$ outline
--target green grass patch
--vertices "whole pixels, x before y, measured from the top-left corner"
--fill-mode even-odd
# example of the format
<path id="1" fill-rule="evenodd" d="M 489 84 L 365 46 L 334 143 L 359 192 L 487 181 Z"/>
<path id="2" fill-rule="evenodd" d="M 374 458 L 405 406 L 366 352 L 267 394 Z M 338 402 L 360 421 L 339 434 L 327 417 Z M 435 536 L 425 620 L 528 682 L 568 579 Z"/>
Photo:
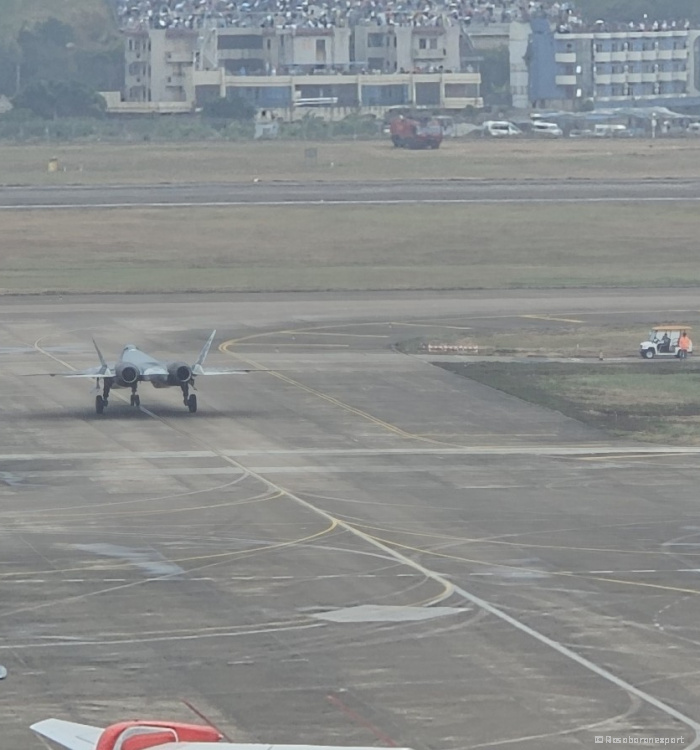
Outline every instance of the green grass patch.
<path id="1" fill-rule="evenodd" d="M 694 445 L 700 445 L 700 363 L 691 359 L 684 362 L 679 361 L 589 364 L 476 362 L 472 363 L 438 363 L 443 368 L 485 384 L 522 399 L 554 410 L 617 436 L 651 442 Z"/>
<path id="2" fill-rule="evenodd" d="M 700 258 L 696 250 L 696 204 L 675 202 L 656 209 L 648 204 L 568 205 L 565 213 L 556 205 L 406 206 L 321 206 L 140 209 L 120 209 L 3 211 L 3 239 L 0 249 L 0 292 L 84 292 L 219 290 L 242 291 L 549 288 L 700 285 Z M 508 335 L 478 344 L 498 345 L 502 351 L 519 349 L 517 337 Z M 550 354 L 560 342 L 544 337 Z M 646 330 L 634 332 L 635 348 Z"/>
<path id="3" fill-rule="evenodd" d="M 374 141 L 198 142 L 188 142 L 187 149 L 176 143 L 91 143 L 61 144 L 39 140 L 31 145 L 0 145 L 0 184 L 73 184 L 189 182 L 221 182 L 262 180 L 347 181 L 376 180 L 588 178 L 636 179 L 665 177 L 694 178 L 700 174 L 700 139 L 656 141 L 599 139 L 581 140 L 503 142 L 481 139 L 445 141 L 438 151 L 408 151 L 393 148 L 388 138 Z M 47 174 L 47 162 L 55 155 L 64 171 Z M 558 208 L 563 218 L 575 215 L 577 208 L 572 204 Z M 318 158 L 314 163 L 304 158 L 307 147 L 317 147 Z M 131 138 L 140 142 L 146 136 L 126 131 L 115 139 Z"/>

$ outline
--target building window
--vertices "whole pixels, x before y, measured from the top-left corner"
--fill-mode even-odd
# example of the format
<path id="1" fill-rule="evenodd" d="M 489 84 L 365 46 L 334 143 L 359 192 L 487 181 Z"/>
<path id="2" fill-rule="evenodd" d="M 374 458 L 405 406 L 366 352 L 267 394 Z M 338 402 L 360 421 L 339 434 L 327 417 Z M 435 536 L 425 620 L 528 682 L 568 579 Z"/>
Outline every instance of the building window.
<path id="1" fill-rule="evenodd" d="M 601 52 L 603 51 L 603 47 L 602 43 L 596 43 L 595 46 L 595 52 Z"/>
<path id="2" fill-rule="evenodd" d="M 425 38 L 420 38 L 419 41 L 419 49 L 424 51 L 427 47 L 427 39 Z"/>
<path id="3" fill-rule="evenodd" d="M 383 47 L 383 35 L 378 33 L 369 33 L 367 40 L 367 46 L 371 48 Z"/>
<path id="4" fill-rule="evenodd" d="M 437 49 L 438 44 L 438 39 L 436 38 L 431 38 L 430 41 L 430 49 L 433 50 Z"/>

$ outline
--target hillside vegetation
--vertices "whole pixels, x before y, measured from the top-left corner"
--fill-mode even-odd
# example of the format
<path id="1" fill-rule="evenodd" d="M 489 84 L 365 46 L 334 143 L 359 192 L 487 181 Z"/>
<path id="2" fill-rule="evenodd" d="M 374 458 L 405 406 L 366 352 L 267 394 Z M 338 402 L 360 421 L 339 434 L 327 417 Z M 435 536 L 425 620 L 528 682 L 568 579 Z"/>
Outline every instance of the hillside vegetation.
<path id="1" fill-rule="evenodd" d="M 91 47 L 113 43 L 118 36 L 113 16 L 106 0 L 0 0 L 0 45 L 16 40 L 21 28 L 30 28 L 43 21 L 54 18 L 72 27 L 76 36 L 76 42 Z"/>
<path id="2" fill-rule="evenodd" d="M 123 62 L 122 42 L 107 0 L 0 0 L 0 93 L 13 97 L 20 89 L 39 80 L 75 81 L 97 89 L 120 89 Z"/>

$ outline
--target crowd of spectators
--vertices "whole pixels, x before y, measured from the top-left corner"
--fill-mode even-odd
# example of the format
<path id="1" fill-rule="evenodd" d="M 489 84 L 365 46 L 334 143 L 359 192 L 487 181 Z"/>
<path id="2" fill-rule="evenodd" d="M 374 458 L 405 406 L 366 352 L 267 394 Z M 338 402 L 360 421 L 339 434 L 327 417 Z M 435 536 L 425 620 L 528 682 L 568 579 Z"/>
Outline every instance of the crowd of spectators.
<path id="1" fill-rule="evenodd" d="M 689 22 L 681 20 L 659 20 L 644 18 L 640 23 L 612 24 L 602 20 L 586 24 L 576 11 L 574 2 L 563 0 L 112 0 L 118 21 L 122 29 L 154 28 L 159 29 L 197 29 L 205 27 L 274 27 L 325 28 L 337 26 L 410 24 L 416 26 L 458 24 L 468 27 L 484 27 L 495 23 L 526 22 L 535 16 L 546 16 L 560 32 L 596 31 L 663 30 L 689 28 Z"/>
<path id="2" fill-rule="evenodd" d="M 533 13 L 544 13 L 557 22 L 563 15 L 568 19 L 573 3 L 551 0 L 206 0 L 113 0 L 118 23 L 124 29 L 154 28 L 159 29 L 198 29 L 206 26 L 229 27 L 263 26 L 328 27 L 368 24 L 381 26 L 385 25 L 408 24 L 417 26 L 459 23 L 467 26 L 479 24 L 504 23 L 520 20 L 527 21 Z"/>

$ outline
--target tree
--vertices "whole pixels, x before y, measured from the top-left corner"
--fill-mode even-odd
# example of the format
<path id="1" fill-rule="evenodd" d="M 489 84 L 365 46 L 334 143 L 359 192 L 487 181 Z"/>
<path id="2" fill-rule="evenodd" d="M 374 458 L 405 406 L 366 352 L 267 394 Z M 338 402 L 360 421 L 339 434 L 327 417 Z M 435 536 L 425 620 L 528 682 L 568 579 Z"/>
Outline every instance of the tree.
<path id="1" fill-rule="evenodd" d="M 45 119 L 56 119 L 60 117 L 100 117 L 104 114 L 106 107 L 105 101 L 101 95 L 84 85 L 74 82 L 48 81 L 44 80 L 28 85 L 12 100 L 15 107 L 30 110 L 36 115 Z"/>
<path id="2" fill-rule="evenodd" d="M 508 46 L 502 45 L 496 48 L 487 49 L 482 52 L 482 60 L 480 67 L 482 82 L 481 92 L 485 104 L 505 105 L 510 104 L 510 63 Z"/>
<path id="3" fill-rule="evenodd" d="M 252 103 L 246 98 L 236 92 L 230 92 L 226 98 L 215 99 L 204 104 L 202 111 L 203 115 L 208 118 L 222 120 L 230 120 L 249 121 L 253 119 L 257 110 Z"/>
<path id="4" fill-rule="evenodd" d="M 25 83 L 49 79 L 57 81 L 77 80 L 77 73 L 75 35 L 72 27 L 54 18 L 50 18 L 44 22 L 37 24 L 32 28 L 25 28 L 20 31 L 17 40 L 21 55 L 22 69 L 22 77 Z"/>

